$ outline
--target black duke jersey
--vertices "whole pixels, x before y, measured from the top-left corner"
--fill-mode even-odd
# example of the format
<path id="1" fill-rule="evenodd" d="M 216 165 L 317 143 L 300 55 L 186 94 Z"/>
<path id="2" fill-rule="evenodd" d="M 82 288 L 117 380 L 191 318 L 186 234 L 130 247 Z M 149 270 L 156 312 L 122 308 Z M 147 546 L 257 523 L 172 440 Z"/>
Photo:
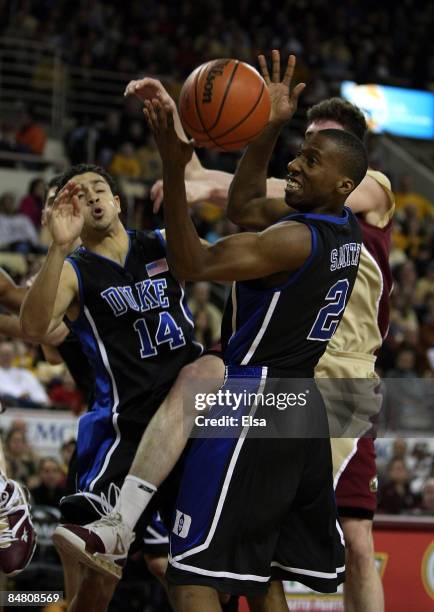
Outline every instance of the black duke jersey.
<path id="1" fill-rule="evenodd" d="M 80 419 L 78 442 L 78 456 L 80 463 L 79 488 L 93 490 L 93 485 L 114 451 L 117 455 L 126 444 L 136 447 L 147 424 L 167 394 L 182 367 L 200 355 L 202 347 L 193 341 L 193 321 L 187 307 L 183 287 L 171 274 L 167 264 L 164 238 L 158 230 L 154 232 L 129 232 L 129 250 L 124 266 L 81 247 L 67 258 L 77 273 L 80 296 L 80 313 L 77 319 L 70 323 L 70 328 L 79 339 L 87 356 L 95 371 L 95 397 L 91 410 Z"/>
<path id="2" fill-rule="evenodd" d="M 362 234 L 355 216 L 345 207 L 341 216 L 299 213 L 291 214 L 280 221 L 288 220 L 300 222 L 308 226 L 311 232 L 312 246 L 311 253 L 303 266 L 293 273 L 285 284 L 264 290 L 258 281 L 238 282 L 233 284 L 232 293 L 225 310 L 222 329 L 222 341 L 226 363 L 230 365 L 261 365 L 283 371 L 297 371 L 301 375 L 312 376 L 314 367 L 325 350 L 328 342 L 336 330 L 348 301 L 356 278 L 362 242 Z"/>

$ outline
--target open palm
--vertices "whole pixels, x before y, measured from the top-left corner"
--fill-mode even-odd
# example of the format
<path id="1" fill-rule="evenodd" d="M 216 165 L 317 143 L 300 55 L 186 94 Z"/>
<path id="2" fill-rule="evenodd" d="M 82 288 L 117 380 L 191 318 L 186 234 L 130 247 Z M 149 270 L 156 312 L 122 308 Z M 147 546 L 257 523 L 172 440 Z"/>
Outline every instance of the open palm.
<path id="1" fill-rule="evenodd" d="M 82 190 L 82 186 L 70 180 L 56 197 L 54 201 L 53 206 L 48 216 L 48 226 L 54 242 L 59 246 L 68 246 L 74 242 L 80 235 L 84 224 L 84 218 L 81 204 L 78 197 L 78 193 Z"/>
<path id="2" fill-rule="evenodd" d="M 287 66 L 282 81 L 280 75 L 281 71 L 279 50 L 272 50 L 272 74 L 270 78 L 266 59 L 264 55 L 259 55 L 258 60 L 261 73 L 269 90 L 271 102 L 271 108 L 269 121 L 273 123 L 285 123 L 291 119 L 297 109 L 298 99 L 305 87 L 305 83 L 300 83 L 291 90 L 291 83 L 296 63 L 296 59 L 294 55 L 289 55 Z"/>

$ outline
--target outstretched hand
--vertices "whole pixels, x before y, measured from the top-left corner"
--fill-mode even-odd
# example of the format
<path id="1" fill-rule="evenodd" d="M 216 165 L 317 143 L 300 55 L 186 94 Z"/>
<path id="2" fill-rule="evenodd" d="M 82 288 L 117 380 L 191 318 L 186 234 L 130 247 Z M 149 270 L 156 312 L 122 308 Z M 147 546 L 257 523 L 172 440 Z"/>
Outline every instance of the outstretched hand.
<path id="1" fill-rule="evenodd" d="M 272 62 L 272 73 L 271 80 L 269 73 L 266 59 L 264 55 L 259 55 L 258 60 L 261 73 L 269 90 L 271 100 L 270 123 L 276 123 L 280 124 L 285 123 L 290 120 L 296 111 L 299 97 L 306 85 L 301 82 L 291 90 L 291 84 L 294 71 L 296 64 L 296 58 L 293 54 L 289 56 L 284 76 L 281 81 L 280 54 L 278 50 L 272 50 L 271 56 Z"/>
<path id="2" fill-rule="evenodd" d="M 59 192 L 55 197 L 52 208 L 47 214 L 48 227 L 53 239 L 53 242 L 59 246 L 67 249 L 72 246 L 76 239 L 80 236 L 84 222 L 84 217 L 82 207 L 78 195 L 83 189 L 82 185 L 72 180 L 70 180 Z"/>
<path id="3" fill-rule="evenodd" d="M 147 100 L 157 99 L 166 107 L 175 110 L 176 108 L 176 104 L 165 88 L 159 80 L 149 77 L 142 78 L 144 79 L 130 81 L 126 87 L 124 92 L 124 96 L 134 95 L 143 102 Z"/>
<path id="4" fill-rule="evenodd" d="M 175 131 L 173 115 L 173 110 L 168 106 L 161 103 L 159 99 L 144 100 L 144 113 L 148 124 L 152 132 L 158 148 L 163 163 L 169 163 L 178 164 L 184 168 L 192 158 L 194 147 L 194 143 L 192 140 L 188 142 L 181 140 Z"/>

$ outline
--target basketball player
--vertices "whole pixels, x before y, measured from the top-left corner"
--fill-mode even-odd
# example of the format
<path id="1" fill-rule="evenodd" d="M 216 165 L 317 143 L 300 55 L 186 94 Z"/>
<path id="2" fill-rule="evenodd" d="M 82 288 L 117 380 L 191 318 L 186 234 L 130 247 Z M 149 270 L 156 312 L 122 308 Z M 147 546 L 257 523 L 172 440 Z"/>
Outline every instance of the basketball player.
<path id="1" fill-rule="evenodd" d="M 255 302 L 265 310 L 249 323 L 253 328 L 242 338 L 249 326 L 243 326 L 237 341 L 230 344 L 226 356 L 230 365 L 252 363 L 258 366 L 240 371 L 254 379 L 251 384 L 259 386 L 258 372 L 263 374 L 262 363 L 292 376 L 313 373 L 313 366 L 325 348 L 325 342 L 316 341 L 316 327 L 323 324 L 317 316 L 331 287 L 341 282 L 343 307 L 357 272 L 357 257 L 332 273 L 327 262 L 332 248 L 351 242 L 356 253 L 360 235 L 358 226 L 350 212 L 341 208 L 346 196 L 364 176 L 366 169 L 366 155 L 358 139 L 342 131 L 328 130 L 308 140 L 300 158 L 289 164 L 291 178 L 287 187 L 287 202 L 300 210 L 295 216 L 261 234 L 242 234 L 222 241 L 211 247 L 197 247 L 198 239 L 185 211 L 184 169 L 192 153 L 191 147 L 178 141 L 161 105 L 154 101 L 154 106 L 147 105 L 147 111 L 165 166 L 166 185 L 171 185 L 167 212 L 168 232 L 178 227 L 178 238 L 170 243 L 172 262 L 178 276 L 190 279 L 253 279 L 263 276 L 267 279 L 240 285 L 243 302 L 250 291 L 257 297 L 247 309 L 247 317 L 253 317 L 251 309 Z M 202 569 L 215 559 L 212 548 L 208 548 L 207 559 L 193 555 L 194 550 L 179 553 L 179 546 L 188 547 L 188 541 L 172 540 L 172 557 L 169 577 L 174 582 L 211 585 L 221 591 L 263 593 L 270 578 L 269 571 L 277 539 L 276 528 L 283 533 L 285 525 L 274 523 L 274 517 L 281 516 L 282 508 L 291 506 L 296 491 L 289 491 L 288 482 L 298 482 L 300 473 L 292 479 L 285 474 L 283 498 L 278 502 L 280 510 L 273 508 L 270 515 L 252 502 L 258 513 L 256 519 L 275 525 L 269 532 L 260 559 L 243 549 L 245 557 L 235 554 L 227 540 L 238 541 L 234 534 L 229 532 L 213 538 L 213 546 L 221 541 L 219 552 L 224 575 L 236 577 L 220 580 L 213 570 Z M 315 518 L 316 529 L 324 529 L 328 533 L 315 534 L 300 527 L 305 537 L 312 540 L 313 551 L 323 535 L 326 550 L 318 551 L 316 568 L 312 567 L 313 554 L 308 553 L 309 559 L 298 560 L 307 570 L 301 578 L 316 587 L 327 591 L 334 590 L 341 579 L 336 570 L 334 522 L 328 439 L 315 440 L 316 453 L 309 451 L 311 440 L 281 445 L 279 460 L 285 460 L 285 448 L 303 463 L 311 459 L 315 462 L 309 483 L 305 472 L 297 494 L 298 503 L 320 504 L 324 521 Z M 83 551 L 113 553 L 100 536 L 105 528 L 101 525 L 88 525 L 86 531 L 69 526 L 70 544 Z M 185 596 L 192 599 L 191 610 L 218 609 L 218 600 L 214 590 L 209 588 L 181 588 L 173 588 L 177 607 Z M 311 295 L 311 302 L 302 311 L 307 313 L 297 333 L 312 337 L 298 342 L 293 335 L 300 312 L 285 318 L 286 324 L 291 321 L 291 332 L 277 329 L 281 309 L 288 310 L 288 300 L 301 306 L 297 296 L 306 291 Z M 183 483 L 197 484 L 196 476 L 188 471 L 197 469 L 188 461 L 200 457 L 202 466 L 212 461 L 213 452 L 207 439 L 200 451 L 194 443 L 188 455 Z M 301 566 L 279 556 L 289 550 L 287 543 L 276 551 L 281 561 L 272 576 L 286 575 L 284 568 Z M 249 443 L 243 447 L 241 465 L 248 471 L 252 452 L 257 456 L 258 449 Z M 253 486 L 255 490 L 280 488 L 269 475 L 282 473 L 270 465 L 268 482 Z M 204 488 L 191 494 L 190 501 L 195 498 L 189 516 L 200 508 Z M 267 332 L 257 329 L 266 312 L 271 323 Z M 232 515 L 236 503 L 230 493 L 232 522 L 237 525 L 241 519 Z M 258 533 L 258 521 L 254 520 L 249 526 L 252 536 Z M 275 135 L 269 133 L 266 147 L 273 149 Z M 189 556 L 189 565 L 185 567 L 177 561 L 184 556 Z M 181 491 L 180 504 L 186 503 L 186 485 Z M 246 538 L 245 550 L 259 543 Z M 260 347 L 253 360 L 255 335 Z M 293 526 L 286 525 L 288 538 L 294 533 Z M 193 517 L 191 521 L 192 531 L 200 523 Z M 128 540 L 124 529 L 116 535 Z M 299 196 L 302 179 L 304 199 Z M 185 574 L 186 567 L 194 570 Z M 243 358 L 243 344 L 247 353 Z M 309 266 L 309 275 L 303 274 Z M 295 468 L 297 462 L 288 462 Z"/>
<path id="2" fill-rule="evenodd" d="M 63 175 L 64 186 L 56 198 L 48 225 L 54 239 L 47 258 L 26 297 L 21 314 L 21 322 L 24 332 L 32 337 L 38 337 L 46 330 L 54 329 L 66 314 L 71 328 L 80 338 L 97 374 L 95 403 L 92 410 L 81 418 L 78 439 L 79 486 L 81 493 L 65 499 L 62 504 L 63 514 L 74 519 L 91 520 L 114 502 L 110 495 L 114 490 L 110 483 L 120 482 L 127 472 L 144 429 L 155 411 L 164 398 L 180 369 L 200 354 L 200 348 L 192 339 L 192 323 L 184 304 L 184 289 L 171 275 L 167 265 L 163 236 L 158 232 L 126 232 L 119 219 L 119 199 L 112 178 L 104 171 L 95 167 L 80 166 Z M 88 585 L 95 589 L 94 575 L 85 574 L 75 604 L 78 609 L 98 592 L 86 593 Z M 109 602 L 116 580 L 106 592 L 97 604 L 102 608 Z M 72 243 L 81 235 L 83 246 L 68 257 Z M 40 315 L 36 321 L 32 315 L 36 308 Z"/>
<path id="3" fill-rule="evenodd" d="M 356 379 L 375 382 L 375 355 L 387 333 L 389 313 L 389 294 L 393 283 L 388 262 L 394 205 L 390 182 L 383 174 L 370 169 L 361 183 L 349 196 L 346 204 L 357 214 L 362 229 L 364 245 L 356 284 L 340 325 L 315 370 L 316 377 Z M 348 438 L 332 439 L 332 448 L 337 502 L 347 548 L 344 593 L 345 609 L 352 612 L 382 612 L 384 608 L 384 597 L 380 578 L 375 565 L 372 531 L 372 521 L 376 506 L 376 478 L 375 451 L 372 438 Z M 261 230 L 284 215 L 287 208 L 282 199 L 276 199 L 284 189 L 285 182 L 278 179 L 267 179 L 267 201 L 255 200 L 256 192 L 243 194 L 237 201 L 233 200 L 227 214 L 232 221 L 248 229 Z M 316 105 L 308 111 L 307 135 L 325 128 L 345 129 L 363 140 L 367 130 L 365 118 L 357 107 L 339 98 L 332 98 Z M 224 172 L 204 169 L 196 157 L 188 171 L 186 184 L 189 201 L 211 200 L 219 204 L 224 203 L 232 175 Z M 263 58 L 260 63 L 271 93 L 273 88 L 277 88 L 276 79 L 280 69 L 278 53 L 273 52 L 273 83 L 269 78 Z M 165 101 L 168 94 L 156 80 L 143 79 L 149 96 L 150 88 Z M 152 191 L 157 207 L 162 199 L 162 182 L 158 181 Z M 375 411 L 375 397 L 365 397 L 366 413 Z M 131 93 L 141 94 L 140 82 L 133 82 Z M 297 101 L 292 93 L 289 101 L 294 113 Z M 142 477 L 148 476 L 142 467 Z M 273 108 L 276 103 L 272 94 Z"/>

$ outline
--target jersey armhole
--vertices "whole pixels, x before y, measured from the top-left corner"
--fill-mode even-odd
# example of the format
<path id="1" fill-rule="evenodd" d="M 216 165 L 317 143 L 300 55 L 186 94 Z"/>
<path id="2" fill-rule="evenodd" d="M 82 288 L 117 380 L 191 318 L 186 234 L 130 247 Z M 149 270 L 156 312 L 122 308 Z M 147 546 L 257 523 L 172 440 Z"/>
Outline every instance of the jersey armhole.
<path id="1" fill-rule="evenodd" d="M 76 320 L 70 320 L 65 313 L 64 321 L 68 328 L 72 329 L 75 324 L 84 316 L 84 290 L 82 278 L 77 262 L 73 258 L 67 257 L 66 260 L 70 263 L 76 274 L 78 283 L 79 293 L 79 314 Z"/>
<path id="2" fill-rule="evenodd" d="M 167 247 L 166 241 L 162 231 L 163 230 L 157 229 L 155 230 L 154 230 L 157 237 L 162 247 L 163 247 L 164 251 L 166 251 Z"/>

